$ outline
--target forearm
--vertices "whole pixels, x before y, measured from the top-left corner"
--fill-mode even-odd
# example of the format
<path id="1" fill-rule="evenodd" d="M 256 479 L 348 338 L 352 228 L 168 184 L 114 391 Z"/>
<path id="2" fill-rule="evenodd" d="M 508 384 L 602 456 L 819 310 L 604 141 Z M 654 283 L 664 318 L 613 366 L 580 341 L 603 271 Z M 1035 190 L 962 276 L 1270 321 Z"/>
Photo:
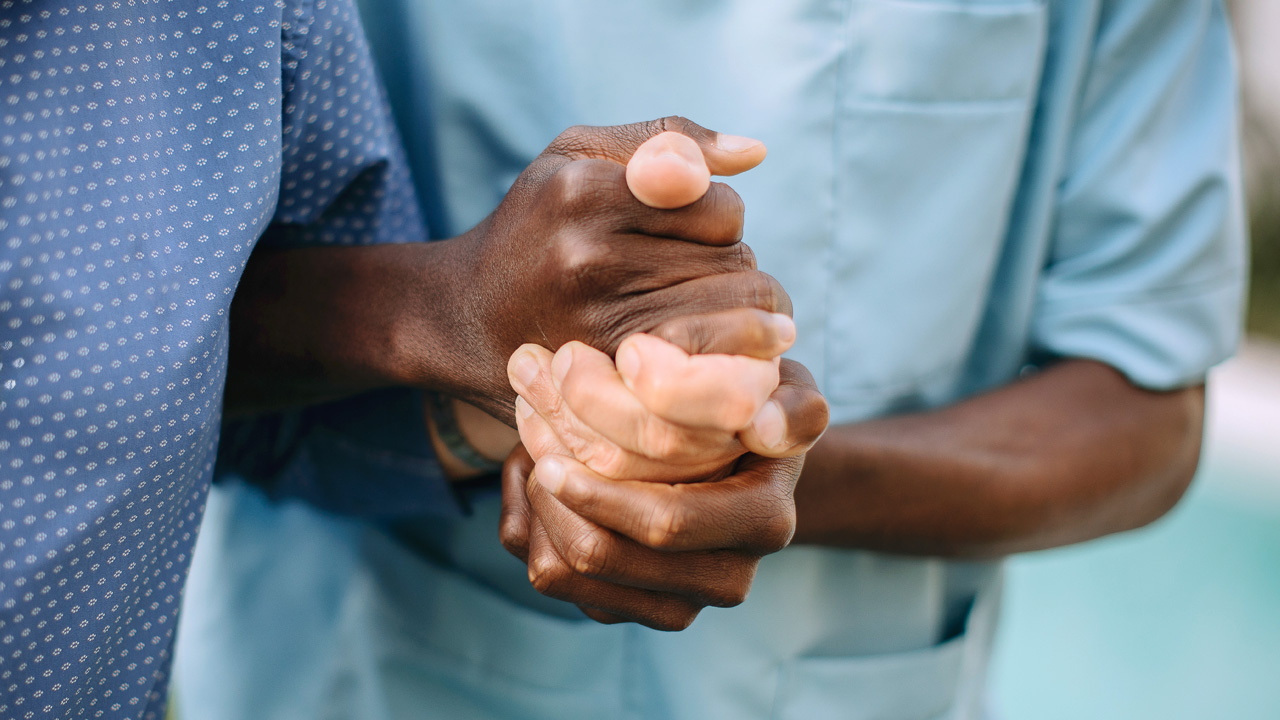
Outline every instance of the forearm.
<path id="1" fill-rule="evenodd" d="M 797 493 L 797 543 L 864 548 L 886 552 L 957 557 L 989 557 L 1068 544 L 1139 527 L 1161 516 L 1177 502 L 1192 478 L 1198 460 L 1203 418 L 1203 387 L 1160 394 L 1139 390 L 1110 368 L 1092 361 L 1066 361 L 1024 381 L 942 410 L 832 428 L 809 454 Z"/>
<path id="2" fill-rule="evenodd" d="M 270 251 L 255 255 L 247 266 L 231 309 L 227 410 L 231 415 L 323 401 L 378 387 L 406 385 L 444 390 L 463 397 L 474 395 L 478 374 L 467 370 L 482 362 L 466 344 L 473 332 L 467 328 L 465 281 L 470 272 L 463 239 L 439 242 L 365 247 L 326 247 Z"/>

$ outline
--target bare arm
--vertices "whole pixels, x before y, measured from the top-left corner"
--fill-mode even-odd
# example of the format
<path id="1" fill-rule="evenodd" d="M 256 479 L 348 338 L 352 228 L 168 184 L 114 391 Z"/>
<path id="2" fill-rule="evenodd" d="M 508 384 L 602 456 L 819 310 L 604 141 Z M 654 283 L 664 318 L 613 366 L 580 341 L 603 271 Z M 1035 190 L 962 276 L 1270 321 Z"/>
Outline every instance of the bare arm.
<path id="1" fill-rule="evenodd" d="M 459 291 L 453 286 L 469 272 L 457 240 L 367 247 L 318 247 L 256 253 L 246 268 L 231 309 L 231 338 L 226 407 L 230 415 L 323 401 L 374 388 L 415 383 L 427 387 L 456 386 L 467 382 L 458 359 L 464 334 L 449 325 L 457 316 Z"/>
<path id="2" fill-rule="evenodd" d="M 942 410 L 831 428 L 809 454 L 796 494 L 798 543 L 865 548 L 886 552 L 961 557 L 987 557 L 1064 545 L 1140 527 L 1160 517 L 1176 503 L 1190 483 L 1198 461 L 1204 408 L 1203 386 L 1163 393 L 1140 390 L 1109 366 L 1090 361 L 1070 359 L 1025 380 Z"/>

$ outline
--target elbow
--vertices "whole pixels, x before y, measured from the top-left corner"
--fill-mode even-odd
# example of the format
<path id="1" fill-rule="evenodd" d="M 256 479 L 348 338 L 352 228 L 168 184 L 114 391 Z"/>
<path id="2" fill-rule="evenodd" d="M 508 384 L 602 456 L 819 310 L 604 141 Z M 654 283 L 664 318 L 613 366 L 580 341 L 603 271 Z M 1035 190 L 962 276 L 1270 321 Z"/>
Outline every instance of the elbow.
<path id="1" fill-rule="evenodd" d="M 1165 406 L 1153 425 L 1161 430 L 1154 435 L 1159 439 L 1151 447 L 1144 462 L 1139 465 L 1146 471 L 1137 473 L 1141 481 L 1135 484 L 1124 523 L 1117 531 L 1137 529 L 1151 524 L 1168 514 L 1184 497 L 1197 473 L 1203 444 L 1205 407 L 1203 385 L 1166 394 Z"/>
<path id="2" fill-rule="evenodd" d="M 1092 461 L 1081 464 L 1063 463 L 1072 469 L 1064 475 L 1061 466 L 1049 469 L 1030 485 L 1040 489 L 1027 512 L 1020 514 L 1023 522 L 1011 531 L 1014 536 L 994 545 L 996 550 L 1018 552 L 1063 546 L 1142 528 L 1164 517 L 1183 499 L 1196 474 L 1201 454 L 1204 422 L 1204 390 L 1202 386 L 1165 393 L 1144 393 L 1142 412 L 1133 413 L 1122 423 L 1107 428 L 1106 439 L 1092 449 Z M 1075 456 L 1087 452 L 1084 447 L 1075 447 Z"/>

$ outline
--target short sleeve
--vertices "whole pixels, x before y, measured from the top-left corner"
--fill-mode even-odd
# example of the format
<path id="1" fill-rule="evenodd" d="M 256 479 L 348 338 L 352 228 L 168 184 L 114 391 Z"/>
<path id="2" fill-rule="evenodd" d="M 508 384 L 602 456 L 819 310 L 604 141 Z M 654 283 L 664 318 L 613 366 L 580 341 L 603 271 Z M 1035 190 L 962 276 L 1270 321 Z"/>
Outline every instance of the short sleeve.
<path id="1" fill-rule="evenodd" d="M 1091 66 L 1082 86 L 1077 116 L 1058 198 L 1052 242 L 1040 284 L 1032 327 L 1032 345 L 1039 354 L 1097 359 L 1117 368 L 1138 386 L 1169 390 L 1200 382 L 1209 368 L 1229 356 L 1239 341 L 1246 267 L 1245 230 L 1238 150 L 1236 74 L 1228 24 L 1221 4 L 1212 0 L 1118 0 L 1102 3 Z"/>
<path id="2" fill-rule="evenodd" d="M 282 33 L 282 67 L 284 100 L 282 110 L 282 165 L 278 200 L 273 222 L 259 244 L 266 247 L 322 245 L 364 245 L 427 240 L 426 233 L 401 142 L 353 3 L 340 0 L 316 0 L 314 4 L 300 3 L 287 17 Z"/>

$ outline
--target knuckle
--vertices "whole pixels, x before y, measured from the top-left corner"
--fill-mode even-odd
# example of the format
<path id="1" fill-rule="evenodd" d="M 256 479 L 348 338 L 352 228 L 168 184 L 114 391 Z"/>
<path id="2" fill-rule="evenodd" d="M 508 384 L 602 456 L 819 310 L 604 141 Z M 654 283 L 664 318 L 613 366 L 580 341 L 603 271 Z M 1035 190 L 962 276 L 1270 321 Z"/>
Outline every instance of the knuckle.
<path id="1" fill-rule="evenodd" d="M 571 571 L 550 551 L 538 552 L 530 558 L 528 565 L 528 574 L 531 585 L 541 594 L 553 597 L 562 596 Z"/>
<path id="2" fill-rule="evenodd" d="M 588 147 L 593 128 L 583 125 L 576 125 L 568 128 L 558 135 L 552 142 L 549 149 L 559 152 L 576 153 Z"/>
<path id="3" fill-rule="evenodd" d="M 756 255 L 752 249 L 748 244 L 741 242 L 737 242 L 733 247 L 737 254 L 737 264 L 744 270 L 754 271 L 758 268 Z M 741 229 L 737 235 L 737 239 L 741 240 Z"/>
<path id="4" fill-rule="evenodd" d="M 721 608 L 728 608 L 735 607 L 745 602 L 750 590 L 750 584 L 734 582 L 710 589 L 705 595 L 709 605 Z"/>
<path id="5" fill-rule="evenodd" d="M 653 512 L 646 535 L 646 544 L 655 549 L 672 549 L 677 547 L 690 527 L 692 519 L 687 508 L 672 498 L 668 499 L 657 506 Z"/>
<path id="6" fill-rule="evenodd" d="M 591 577 L 607 573 L 609 560 L 608 543 L 602 532 L 588 529 L 583 529 L 574 535 L 569 541 L 566 548 L 566 560 L 576 573 Z"/>
<path id="7" fill-rule="evenodd" d="M 665 609 L 642 623 L 653 629 L 666 632 L 680 632 L 690 627 L 699 614 L 701 608 L 675 607 Z"/>
<path id="8" fill-rule="evenodd" d="M 500 541 L 505 550 L 514 555 L 521 556 L 526 549 L 525 536 L 517 529 L 517 523 L 510 521 L 505 521 L 500 524 L 499 535 Z"/>
<path id="9" fill-rule="evenodd" d="M 591 162 L 577 160 L 566 164 L 554 173 L 546 188 L 557 207 L 576 213 L 585 209 L 589 204 L 589 197 L 593 182 Z"/>
<path id="10" fill-rule="evenodd" d="M 741 274 L 739 292 L 741 305 L 745 307 L 752 307 L 770 312 L 776 312 L 781 303 L 778 294 L 775 281 L 765 273 L 756 271 Z"/>
<path id="11" fill-rule="evenodd" d="M 690 355 L 703 354 L 712 346 L 715 334 L 714 323 L 705 316 L 686 316 L 665 323 L 654 331 L 654 335 L 680 348 Z"/>
<path id="12" fill-rule="evenodd" d="M 579 448 L 574 449 L 579 461 L 598 474 L 608 478 L 617 479 L 623 479 L 628 465 L 628 458 L 626 452 L 612 442 L 584 443 Z"/>
<path id="13" fill-rule="evenodd" d="M 679 132 L 688 136 L 696 140 L 704 138 L 709 134 L 707 130 L 700 125 L 685 117 L 680 115 L 671 115 L 662 118 L 656 121 L 661 131 L 670 131 Z"/>
<path id="14" fill-rule="evenodd" d="M 689 123 L 685 117 L 677 115 L 669 115 L 656 120 L 657 129 L 661 132 L 673 131 L 678 132 L 682 132 Z"/>
<path id="15" fill-rule="evenodd" d="M 728 186 L 721 183 L 714 183 L 708 197 L 709 201 L 713 203 L 715 211 L 721 222 L 719 241 L 726 244 L 738 242 L 742 240 L 745 230 L 745 204 L 737 192 Z M 752 256 L 752 269 L 754 269 L 754 256 Z"/>
<path id="16" fill-rule="evenodd" d="M 803 442 L 807 444 L 815 443 L 825 432 L 829 424 L 830 418 L 830 410 L 828 402 L 824 396 L 816 392 L 810 392 L 809 405 L 807 416 L 813 419 Z"/>
<path id="17" fill-rule="evenodd" d="M 698 327 L 702 323 L 695 319 L 682 319 L 674 322 L 665 323 L 654 332 L 656 336 L 692 354 L 697 354 L 695 338 L 698 334 Z"/>
<path id="18" fill-rule="evenodd" d="M 571 234 L 560 237 L 556 250 L 556 262 L 563 277 L 568 280 L 576 282 L 588 281 L 607 262 L 608 254 L 601 244 L 585 236 L 577 234 Z"/>
<path id="19" fill-rule="evenodd" d="M 782 512 L 771 515 L 759 526 L 759 537 L 758 548 L 765 554 L 771 554 L 779 551 L 788 546 L 795 533 L 796 525 L 796 512 L 794 503 L 788 503 L 786 508 Z"/>

